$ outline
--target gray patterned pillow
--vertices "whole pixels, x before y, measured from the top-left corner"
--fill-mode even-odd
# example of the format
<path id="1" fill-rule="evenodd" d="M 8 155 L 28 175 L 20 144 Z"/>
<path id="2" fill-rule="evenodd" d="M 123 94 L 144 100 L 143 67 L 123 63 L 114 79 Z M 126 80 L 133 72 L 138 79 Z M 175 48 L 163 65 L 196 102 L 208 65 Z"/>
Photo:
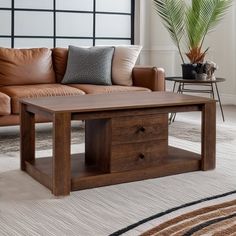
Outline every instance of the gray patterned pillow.
<path id="1" fill-rule="evenodd" d="M 63 84 L 75 83 L 84 84 L 107 85 L 111 85 L 112 83 L 111 77 L 112 61 L 114 51 L 114 47 L 100 47 L 82 48 L 73 46 L 69 46 L 68 58 L 66 71 L 64 77 L 62 81 Z"/>

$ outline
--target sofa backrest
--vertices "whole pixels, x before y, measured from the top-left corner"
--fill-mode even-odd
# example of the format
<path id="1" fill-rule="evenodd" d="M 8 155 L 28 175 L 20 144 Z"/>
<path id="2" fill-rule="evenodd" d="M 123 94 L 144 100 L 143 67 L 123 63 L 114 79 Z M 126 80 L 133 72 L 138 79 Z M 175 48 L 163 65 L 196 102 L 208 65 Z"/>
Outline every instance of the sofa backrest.
<path id="1" fill-rule="evenodd" d="M 50 49 L 46 48 L 23 49 L 19 49 L 1 48 L 0 46 L 0 86 L 9 85 L 14 85 L 37 84 L 54 83 L 56 81 L 52 63 L 52 53 Z"/>
<path id="2" fill-rule="evenodd" d="M 53 48 L 52 50 L 52 54 L 54 70 L 56 75 L 56 81 L 60 84 L 64 76 L 66 70 L 68 57 L 68 49 L 66 48 Z"/>

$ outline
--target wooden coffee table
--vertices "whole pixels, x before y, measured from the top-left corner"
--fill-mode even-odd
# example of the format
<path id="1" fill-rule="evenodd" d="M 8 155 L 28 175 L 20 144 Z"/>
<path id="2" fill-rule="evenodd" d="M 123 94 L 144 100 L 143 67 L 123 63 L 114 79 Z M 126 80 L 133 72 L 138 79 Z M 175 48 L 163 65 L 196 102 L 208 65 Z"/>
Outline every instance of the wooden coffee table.
<path id="1" fill-rule="evenodd" d="M 21 100 L 21 169 L 50 189 L 54 195 L 68 195 L 71 191 L 151 178 L 199 170 L 210 170 L 215 168 L 216 132 L 216 106 L 215 101 L 211 99 L 165 92 L 133 92 L 131 93 L 118 93 L 99 95 L 89 95 L 66 97 L 50 97 Z M 177 148 L 168 146 L 168 113 L 185 112 L 200 111 L 202 115 L 202 129 L 201 154 L 191 152 Z M 53 122 L 53 157 L 35 158 L 35 115 L 44 116 Z M 85 120 L 85 153 L 72 155 L 70 150 L 71 142 L 71 120 Z"/>

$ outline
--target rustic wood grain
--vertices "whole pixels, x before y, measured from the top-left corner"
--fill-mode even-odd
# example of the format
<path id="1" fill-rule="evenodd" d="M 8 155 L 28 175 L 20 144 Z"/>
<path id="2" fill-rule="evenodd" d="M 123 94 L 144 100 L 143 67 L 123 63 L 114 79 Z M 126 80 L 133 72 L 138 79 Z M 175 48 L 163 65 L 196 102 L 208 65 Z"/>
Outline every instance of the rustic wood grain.
<path id="1" fill-rule="evenodd" d="M 35 115 L 32 113 L 26 111 L 27 107 L 25 104 L 21 104 L 20 109 L 20 119 L 21 123 L 20 130 L 20 152 L 21 166 L 21 170 L 25 171 L 26 169 L 26 161 L 31 162 L 35 161 Z"/>
<path id="2" fill-rule="evenodd" d="M 71 158 L 71 162 L 72 166 L 71 171 L 71 190 L 78 190 L 109 185 L 152 178 L 153 178 L 186 172 L 196 171 L 200 169 L 201 161 L 201 155 L 173 147 L 169 147 L 167 157 L 163 160 L 162 165 L 153 165 L 152 167 L 134 170 L 130 171 L 126 171 L 111 173 L 106 173 L 97 169 L 95 165 L 85 165 L 85 161 L 84 154 L 73 154 Z M 42 173 L 42 176 L 46 176 L 50 179 L 52 175 L 52 164 L 51 157 L 47 157 L 43 158 L 39 158 L 36 160 L 34 165 L 31 165 L 33 177 L 38 180 L 37 175 L 38 172 Z M 44 181 L 43 183 L 46 187 L 49 183 Z"/>
<path id="3" fill-rule="evenodd" d="M 98 169 L 103 171 L 105 172 L 109 172 L 110 168 L 111 143 L 111 120 L 109 119 L 102 119 L 98 120 L 90 120 L 85 122 L 85 163 L 88 165 L 96 165 Z"/>
<path id="4" fill-rule="evenodd" d="M 163 161 L 168 155 L 168 139 L 156 139 L 158 140 L 147 141 L 149 142 L 128 143 L 116 145 L 112 146 L 110 172 L 119 172 L 123 171 L 139 169 L 149 167 L 155 165 L 161 165 Z"/>
<path id="5" fill-rule="evenodd" d="M 216 156 L 216 104 L 214 103 L 208 103 L 203 106 L 202 119 L 202 136 L 201 134 L 202 140 L 201 148 L 202 150 L 202 164 L 201 166 L 202 170 L 211 170 L 215 168 L 216 164 L 215 158 Z"/>
<path id="6" fill-rule="evenodd" d="M 32 99 L 22 99 L 21 104 L 21 168 L 50 189 L 54 195 L 68 195 L 71 190 L 75 190 L 139 180 L 198 170 L 209 170 L 215 168 L 215 133 L 216 126 L 215 101 L 210 99 L 179 94 L 158 92 L 149 93 L 143 92 L 121 93 L 109 95 L 93 95 L 73 97 L 59 97 Z M 201 155 L 176 148 L 168 147 L 168 112 L 188 112 L 190 111 L 202 111 L 202 146 Z M 53 120 L 53 156 L 51 160 L 44 158 L 35 159 L 35 131 L 34 114 L 39 114 Z M 70 124 L 72 119 L 85 120 L 85 157 L 71 158 L 70 151 L 70 136 L 71 129 Z"/>
<path id="7" fill-rule="evenodd" d="M 168 114 L 159 114 L 157 115 L 152 115 L 134 116 L 130 116 L 118 118 L 112 118 L 112 144 L 129 143 L 133 142 L 135 143 L 139 142 L 143 142 L 155 139 L 168 139 Z"/>
<path id="8" fill-rule="evenodd" d="M 173 106 L 191 105 L 198 104 L 203 104 L 212 99 L 181 94 L 177 94 L 169 92 L 130 92 L 128 93 L 124 92 L 121 93 L 103 94 L 80 96 L 73 96 L 51 97 L 46 97 L 26 99 L 22 99 L 21 102 L 28 104 L 32 104 L 40 110 L 44 110 L 48 112 L 61 112 L 82 113 L 87 112 L 106 111 L 129 110 L 134 109 L 138 109 Z"/>
<path id="9" fill-rule="evenodd" d="M 70 113 L 55 113 L 53 119 L 53 165 L 52 170 L 53 174 L 52 175 L 52 193 L 57 196 L 62 195 L 68 195 L 71 190 L 71 164 L 70 159 L 71 155 L 70 151 L 71 137 L 71 118 Z"/>

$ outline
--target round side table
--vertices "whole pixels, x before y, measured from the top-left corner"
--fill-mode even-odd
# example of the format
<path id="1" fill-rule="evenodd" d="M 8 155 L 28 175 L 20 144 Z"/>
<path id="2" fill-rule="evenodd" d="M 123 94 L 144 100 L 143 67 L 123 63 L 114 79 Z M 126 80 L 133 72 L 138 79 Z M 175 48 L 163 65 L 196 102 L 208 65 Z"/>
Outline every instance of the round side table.
<path id="1" fill-rule="evenodd" d="M 184 79 L 181 77 L 166 77 L 165 79 L 168 81 L 173 81 L 174 83 L 173 88 L 173 92 L 182 93 L 186 92 L 191 93 L 206 93 L 210 94 L 210 97 L 214 99 L 216 98 L 219 103 L 221 111 L 223 121 L 225 121 L 225 119 L 222 105 L 220 95 L 218 88 L 217 83 L 223 82 L 227 79 L 223 78 L 217 78 L 214 80 L 203 80 L 193 79 L 195 80 L 189 79 Z M 193 88 L 193 86 L 199 86 L 203 87 L 202 89 L 198 88 Z M 173 117 L 172 117 L 173 119 L 175 118 Z M 187 87 L 190 86 L 192 87 Z M 177 91 L 176 89 L 177 86 Z M 215 93 L 216 90 L 216 95 Z"/>

